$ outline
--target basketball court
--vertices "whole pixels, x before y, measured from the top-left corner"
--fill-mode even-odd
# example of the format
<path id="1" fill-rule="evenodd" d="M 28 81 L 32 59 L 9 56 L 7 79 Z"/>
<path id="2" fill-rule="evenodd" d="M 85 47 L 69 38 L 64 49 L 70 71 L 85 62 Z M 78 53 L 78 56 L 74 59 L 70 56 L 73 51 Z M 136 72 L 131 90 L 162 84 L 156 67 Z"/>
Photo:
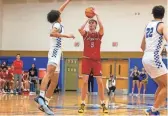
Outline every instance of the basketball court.
<path id="1" fill-rule="evenodd" d="M 89 93 L 86 102 L 86 109 L 84 114 L 78 114 L 78 110 L 80 102 L 80 95 L 75 92 L 67 92 L 65 93 L 61 93 L 54 95 L 51 101 L 50 105 L 56 116 L 57 115 L 142 115 L 140 116 L 145 115 L 144 111 L 143 110 L 148 108 L 152 106 L 153 102 L 153 96 L 137 96 L 117 95 L 113 96 L 115 97 L 110 97 L 110 98 L 106 96 L 107 102 L 109 109 L 109 113 L 107 114 L 103 114 L 101 108 L 100 110 L 99 100 L 97 95 L 90 95 Z M 5 94 L 0 96 L 0 102 L 1 106 L 0 111 L 0 115 L 27 115 L 44 115 L 44 113 L 37 109 L 37 105 L 33 100 L 35 96 L 21 95 L 11 95 Z M 161 115 L 165 115 L 167 114 L 167 110 L 164 106 L 161 110 Z"/>

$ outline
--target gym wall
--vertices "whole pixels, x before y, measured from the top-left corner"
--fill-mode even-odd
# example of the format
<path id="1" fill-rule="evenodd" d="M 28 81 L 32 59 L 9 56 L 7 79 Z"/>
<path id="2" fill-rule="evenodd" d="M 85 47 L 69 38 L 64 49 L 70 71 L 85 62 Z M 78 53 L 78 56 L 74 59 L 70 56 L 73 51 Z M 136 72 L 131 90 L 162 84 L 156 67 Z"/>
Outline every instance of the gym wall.
<path id="1" fill-rule="evenodd" d="M 87 19 L 84 14 L 84 9 L 91 5 L 96 6 L 98 13 L 99 11 L 100 16 L 105 28 L 105 34 L 103 38 L 102 46 L 101 47 L 101 51 L 140 51 L 140 45 L 144 30 L 145 25 L 152 19 L 151 10 L 154 5 L 163 4 L 166 8 L 166 0 L 129 0 L 121 1 L 116 0 L 112 1 L 106 0 L 99 0 L 97 1 L 93 0 L 81 1 L 72 1 L 69 5 L 65 10 L 65 11 L 62 15 L 63 25 L 65 25 L 65 33 L 74 33 L 77 39 L 73 40 L 69 39 L 64 39 L 63 44 L 63 51 L 82 51 L 83 47 L 83 43 L 82 38 L 79 33 L 78 29 L 85 21 Z M 46 16 L 48 12 L 52 9 L 57 9 L 63 2 L 58 1 L 52 2 L 44 2 L 46 0 L 39 0 L 43 2 L 40 2 L 37 0 L 27 0 L 28 2 L 27 4 L 25 0 L 16 0 L 16 4 L 13 0 L 4 0 L 3 11 L 3 19 L 2 46 L 2 50 L 18 50 L 43 51 L 47 51 L 49 48 L 49 39 L 48 34 L 49 35 L 50 24 L 47 23 Z M 80 42 L 80 47 L 74 47 L 74 42 Z M 112 42 L 118 42 L 118 47 L 112 47 Z M 166 21 L 166 17 L 164 20 Z"/>

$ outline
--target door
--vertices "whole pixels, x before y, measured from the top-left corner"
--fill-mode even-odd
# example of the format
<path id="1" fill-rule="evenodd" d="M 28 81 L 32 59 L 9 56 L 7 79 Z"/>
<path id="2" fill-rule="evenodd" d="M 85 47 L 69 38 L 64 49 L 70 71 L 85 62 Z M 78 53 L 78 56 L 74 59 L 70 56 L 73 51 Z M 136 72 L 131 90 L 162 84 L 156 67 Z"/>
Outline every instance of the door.
<path id="1" fill-rule="evenodd" d="M 127 59 L 125 60 L 116 60 L 116 76 L 119 77 L 128 77 L 128 60 Z"/>
<path id="2" fill-rule="evenodd" d="M 122 59 L 120 60 L 116 60 L 115 65 L 116 65 L 115 69 L 116 67 L 115 71 L 117 79 L 116 84 L 116 88 L 119 89 L 128 89 L 128 73 L 129 63 L 127 59 L 126 60 Z"/>
<path id="3" fill-rule="evenodd" d="M 106 86 L 106 82 L 107 78 L 111 77 L 110 76 L 110 72 L 112 74 L 114 74 L 114 66 L 115 68 L 114 64 L 114 60 L 108 60 L 110 59 L 106 60 L 104 60 L 106 59 L 102 60 L 101 65 L 102 63 L 102 72 L 103 80 L 104 88 Z"/>
<path id="4" fill-rule="evenodd" d="M 66 59 L 65 62 L 65 91 L 77 91 L 78 85 L 78 76 L 77 78 L 78 72 L 78 59 Z"/>
<path id="5" fill-rule="evenodd" d="M 108 77 L 110 76 L 110 72 L 112 74 L 114 74 L 115 62 L 114 60 L 102 60 L 101 64 L 102 62 L 102 72 L 103 76 Z"/>

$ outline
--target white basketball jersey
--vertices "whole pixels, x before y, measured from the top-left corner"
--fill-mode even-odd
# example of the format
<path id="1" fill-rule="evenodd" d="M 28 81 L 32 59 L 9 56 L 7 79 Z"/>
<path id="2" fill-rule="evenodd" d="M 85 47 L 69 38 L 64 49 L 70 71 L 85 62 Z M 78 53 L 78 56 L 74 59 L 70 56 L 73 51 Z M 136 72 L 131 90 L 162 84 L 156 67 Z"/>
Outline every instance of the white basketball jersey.
<path id="1" fill-rule="evenodd" d="M 50 48 L 61 48 L 62 44 L 62 38 L 59 38 L 51 37 L 50 44 Z M 64 34 L 64 29 L 62 25 L 61 24 L 56 22 L 56 23 L 53 24 L 51 28 L 51 29 L 55 28 L 60 31 L 58 32 L 62 34 L 63 32 Z"/>
<path id="2" fill-rule="evenodd" d="M 161 54 L 162 51 L 164 46 L 166 43 L 165 39 L 163 39 L 163 35 L 158 32 L 157 29 L 159 24 L 164 22 L 157 21 L 153 21 L 149 23 L 148 23 L 145 29 L 145 35 L 146 47 L 145 52 L 153 52 L 155 54 Z"/>

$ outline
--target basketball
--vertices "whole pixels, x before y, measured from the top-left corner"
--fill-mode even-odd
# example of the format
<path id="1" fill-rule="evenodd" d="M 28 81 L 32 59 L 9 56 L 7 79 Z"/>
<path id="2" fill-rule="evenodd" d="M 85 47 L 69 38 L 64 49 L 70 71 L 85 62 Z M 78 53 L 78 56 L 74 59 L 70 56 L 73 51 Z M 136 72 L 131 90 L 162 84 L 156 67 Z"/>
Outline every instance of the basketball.
<path id="1" fill-rule="evenodd" d="M 93 18 L 95 15 L 94 11 L 92 10 L 95 10 L 91 7 L 90 7 L 86 9 L 85 12 L 86 17 L 91 18 Z"/>

